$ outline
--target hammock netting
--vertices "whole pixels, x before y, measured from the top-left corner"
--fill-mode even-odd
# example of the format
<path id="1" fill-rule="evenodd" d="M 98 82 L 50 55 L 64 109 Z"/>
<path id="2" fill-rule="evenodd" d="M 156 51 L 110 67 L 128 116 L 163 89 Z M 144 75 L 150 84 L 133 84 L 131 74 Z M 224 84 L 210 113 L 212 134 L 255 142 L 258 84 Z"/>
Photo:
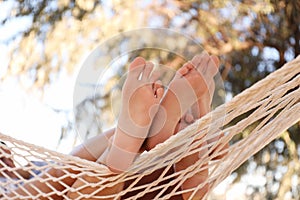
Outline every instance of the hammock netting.
<path id="1" fill-rule="evenodd" d="M 191 192 L 190 200 L 196 192 L 209 183 L 209 189 L 205 197 L 221 182 L 250 157 L 259 151 L 300 119 L 300 56 L 236 96 L 229 102 L 218 107 L 213 111 L 189 126 L 148 152 L 143 152 L 135 161 L 129 170 L 121 174 L 112 174 L 106 166 L 76 157 L 63 154 L 21 141 L 4 134 L 0 134 L 1 140 L 7 144 L 1 145 L 1 157 L 13 158 L 17 167 L 8 166 L 0 159 L 0 173 L 4 176 L 0 184 L 2 199 L 56 199 L 54 196 L 64 199 L 175 199 L 183 193 Z M 209 174 L 207 179 L 196 187 L 185 190 L 181 188 L 183 181 L 208 168 Z M 202 154 L 198 161 L 181 171 L 169 173 L 175 163 L 188 156 L 198 152 Z M 76 179 L 84 183 L 78 187 L 71 186 L 63 181 L 68 178 Z M 142 179 L 159 170 L 154 181 L 143 183 Z M 16 171 L 20 169 L 26 170 L 31 174 L 31 178 L 25 179 Z M 104 192 L 109 188 L 117 187 L 126 183 L 121 192 Z M 41 182 L 46 185 L 46 189 L 35 188 L 34 182 Z M 223 137 L 211 143 L 206 143 L 207 140 L 218 137 L 222 133 Z M 238 141 L 231 142 L 234 137 L 246 132 Z M 41 161 L 46 164 L 41 166 L 36 165 L 31 161 Z M 55 182 L 61 185 L 60 189 L 53 187 L 51 182 Z M 71 198 L 66 195 L 70 192 L 77 195 L 77 198 Z M 56 174 L 49 173 L 49 169 L 56 169 L 60 172 Z M 18 178 L 11 178 L 7 172 L 14 174 Z M 39 175 L 33 172 L 36 170 L 41 171 Z M 11 154 L 4 150 L 9 148 Z M 229 143 L 228 149 L 223 147 Z M 222 159 L 214 159 L 222 155 Z M 28 163 L 25 167 L 23 162 Z"/>

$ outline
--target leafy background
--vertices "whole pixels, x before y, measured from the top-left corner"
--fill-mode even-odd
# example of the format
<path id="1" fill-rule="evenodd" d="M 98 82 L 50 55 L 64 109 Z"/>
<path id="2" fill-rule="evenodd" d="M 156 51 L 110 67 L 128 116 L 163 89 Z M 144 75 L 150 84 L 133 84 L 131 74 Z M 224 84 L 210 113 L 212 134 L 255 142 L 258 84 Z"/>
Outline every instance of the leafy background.
<path id="1" fill-rule="evenodd" d="M 79 0 L 12 0 L 0 1 L 0 44 L 5 47 L 5 61 L 0 67 L 0 85 L 13 78 L 26 93 L 39 101 L 43 102 L 45 92 L 58 81 L 62 73 L 74 75 L 80 64 L 87 54 L 99 44 L 108 38 L 121 32 L 143 27 L 169 28 L 190 36 L 199 41 L 206 51 L 221 58 L 221 73 L 228 99 L 239 93 L 300 54 L 300 0 L 237 0 L 185 1 L 173 0 L 165 1 L 161 0 L 147 1 L 130 0 L 124 1 L 117 0 L 107 1 Z M 300 165 L 299 161 L 300 149 L 300 123 L 297 123 L 235 171 L 229 181 L 231 185 L 242 182 L 246 185 L 246 192 L 238 199 L 300 199 Z M 109 97 L 104 95 L 95 98 L 87 98 L 81 101 L 75 108 L 75 116 L 72 115 L 73 109 L 51 108 L 65 119 L 65 123 L 61 125 L 60 141 L 72 134 L 75 122 L 89 125 L 82 129 L 88 135 L 100 133 L 104 127 L 113 124 L 113 119 L 109 110 Z M 124 71 L 124 66 L 112 76 L 112 80 L 118 80 Z M 167 60 L 176 66 L 180 65 L 182 60 L 171 57 Z M 97 118 L 105 115 L 105 123 L 99 124 L 95 123 L 93 119 Z M 244 181 L 257 175 L 261 177 L 260 181 Z M 94 105 L 99 112 L 89 112 Z M 211 199 L 224 198 L 214 194 Z M 144 57 L 152 57 L 146 53 Z M 76 144 L 76 136 L 72 137 Z"/>

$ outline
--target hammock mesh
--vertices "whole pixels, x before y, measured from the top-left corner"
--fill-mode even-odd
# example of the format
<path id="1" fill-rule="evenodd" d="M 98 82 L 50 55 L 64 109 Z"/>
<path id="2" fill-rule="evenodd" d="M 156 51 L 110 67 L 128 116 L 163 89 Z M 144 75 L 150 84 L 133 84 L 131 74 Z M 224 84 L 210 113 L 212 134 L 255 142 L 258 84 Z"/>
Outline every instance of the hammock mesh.
<path id="1" fill-rule="evenodd" d="M 7 135 L 0 134 L 0 138 L 8 145 L 2 145 L 1 156 L 11 158 L 17 163 L 17 167 L 10 167 L 0 160 L 0 173 L 5 176 L 0 183 L 1 194 L 3 199 L 57 199 L 57 195 L 63 199 L 71 199 L 66 194 L 71 192 L 78 195 L 77 199 L 147 199 L 147 195 L 152 194 L 151 199 L 175 199 L 183 193 L 192 192 L 191 200 L 195 193 L 208 183 L 210 188 L 205 197 L 223 180 L 248 159 L 300 119 L 300 56 L 235 97 L 229 102 L 220 106 L 213 111 L 159 145 L 150 151 L 142 153 L 136 160 L 128 172 L 120 174 L 111 174 L 105 166 L 97 163 L 88 161 L 74 156 L 66 155 L 15 139 Z M 186 190 L 181 189 L 182 183 L 191 176 L 208 168 L 209 175 L 206 181 L 194 188 Z M 187 156 L 202 151 L 202 155 L 198 161 L 182 171 L 169 173 L 175 163 Z M 140 179 L 160 169 L 162 169 L 153 182 L 142 184 Z M 79 187 L 71 187 L 63 181 L 68 177 L 82 181 L 83 185 Z M 121 192 L 104 194 L 107 188 L 116 187 L 125 182 L 127 182 Z M 31 173 L 31 179 L 23 179 L 16 171 L 21 168 Z M 41 189 L 34 186 L 33 182 L 41 182 L 47 184 L 47 190 Z M 219 140 L 203 145 L 209 139 L 217 137 L 224 134 Z M 34 160 L 41 161 L 47 165 L 37 166 L 30 161 Z M 60 190 L 51 185 L 52 181 L 61 184 Z M 238 141 L 232 142 L 233 137 L 237 136 L 244 134 Z M 59 170 L 58 174 L 49 173 L 49 168 Z M 9 178 L 8 173 L 14 174 L 19 178 Z M 230 143 L 229 148 L 222 148 L 226 143 Z M 222 158 L 214 160 L 220 155 L 226 155 Z M 34 170 L 42 171 L 38 176 Z M 6 153 L 5 149 L 9 149 L 11 154 Z M 34 192 L 29 192 L 28 187 L 32 188 Z M 15 196 L 9 198 L 8 194 Z M 24 168 L 23 163 L 28 163 Z M 17 187 L 19 192 L 15 193 Z"/>

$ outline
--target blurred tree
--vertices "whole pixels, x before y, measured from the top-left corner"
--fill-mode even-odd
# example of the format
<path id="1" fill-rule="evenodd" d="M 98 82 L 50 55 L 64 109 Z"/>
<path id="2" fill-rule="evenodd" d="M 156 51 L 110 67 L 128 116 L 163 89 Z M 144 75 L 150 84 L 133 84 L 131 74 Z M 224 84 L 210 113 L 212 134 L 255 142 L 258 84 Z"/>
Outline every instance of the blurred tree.
<path id="1" fill-rule="evenodd" d="M 16 77 L 25 89 L 35 90 L 45 89 L 45 86 L 54 82 L 62 71 L 73 72 L 87 53 L 108 38 L 120 32 L 142 27 L 154 27 L 169 28 L 191 36 L 196 40 L 210 53 L 218 55 L 222 58 L 222 68 L 221 73 L 225 83 L 225 87 L 228 96 L 238 94 L 243 90 L 294 58 L 300 53 L 300 0 L 261 0 L 257 1 L 247 0 L 230 0 L 198 1 L 194 0 L 184 1 L 174 0 L 136 1 L 132 0 L 122 1 L 116 0 L 110 1 L 76 0 L 36 0 L 32 1 L 16 0 L 1 1 L 0 8 L 6 8 L 7 15 L 0 19 L 2 30 L 10 26 L 19 26 L 17 21 L 25 20 L 29 26 L 21 27 L 1 41 L 9 47 L 9 65 L 0 79 L 4 81 L 9 77 Z M 257 196 L 263 199 L 284 199 L 287 194 L 293 199 L 300 199 L 300 189 L 299 158 L 300 122 L 259 153 L 250 161 L 237 170 L 238 174 L 252 173 L 249 163 L 255 163 L 255 170 L 260 169 L 266 178 L 265 188 L 256 188 L 250 185 L 249 200 Z M 78 103 L 76 121 L 89 120 L 89 129 L 84 130 L 90 133 L 92 128 L 97 133 L 103 127 L 95 123 L 93 119 L 99 118 L 100 113 L 107 118 L 106 123 L 112 125 L 111 112 L 108 100 L 111 94 L 104 93 L 96 98 L 88 98 L 79 104 Z M 162 62 L 178 67 L 183 62 L 182 58 L 158 52 Z M 121 77 L 125 70 L 122 66 L 111 76 L 110 81 L 115 83 Z M 90 115 L 90 107 L 95 105 L 99 111 Z M 152 56 L 146 52 L 138 52 L 148 58 Z M 146 38 L 146 40 L 155 40 L 155 38 Z M 132 53 L 132 57 L 138 54 Z M 297 183 L 292 184 L 292 180 Z"/>

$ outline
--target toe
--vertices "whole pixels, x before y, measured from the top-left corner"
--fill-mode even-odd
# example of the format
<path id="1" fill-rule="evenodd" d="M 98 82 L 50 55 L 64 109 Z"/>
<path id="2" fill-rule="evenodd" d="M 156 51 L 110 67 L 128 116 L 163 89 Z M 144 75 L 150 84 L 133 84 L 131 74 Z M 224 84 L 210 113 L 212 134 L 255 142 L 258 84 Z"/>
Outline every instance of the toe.
<path id="1" fill-rule="evenodd" d="M 190 61 L 186 63 L 185 64 L 184 66 L 189 70 L 195 69 L 195 68 L 191 62 Z"/>
<path id="2" fill-rule="evenodd" d="M 197 68 L 201 61 L 203 55 L 201 54 L 194 56 L 191 62 L 194 67 Z"/>
<path id="3" fill-rule="evenodd" d="M 159 79 L 160 75 L 161 75 L 159 71 L 154 70 L 151 74 L 150 77 L 150 82 L 154 83 L 155 82 Z"/>
<path id="4" fill-rule="evenodd" d="M 163 90 L 162 82 L 159 80 L 155 82 L 153 87 L 154 93 L 155 94 L 157 99 L 161 99 L 164 93 L 164 88 Z"/>
<path id="5" fill-rule="evenodd" d="M 151 72 L 153 71 L 154 66 L 152 62 L 146 62 L 145 68 L 144 68 L 142 76 L 142 80 L 149 80 Z"/>
<path id="6" fill-rule="evenodd" d="M 162 82 L 160 80 L 156 80 L 158 81 L 154 82 L 152 87 L 153 89 L 154 94 L 156 94 L 157 90 L 160 88 L 162 88 Z"/>
<path id="7" fill-rule="evenodd" d="M 139 77 L 141 72 L 142 72 L 144 68 L 146 63 L 145 59 L 141 57 L 136 57 L 138 58 L 135 58 L 132 62 L 129 67 L 129 75 L 134 76 L 137 78 Z"/>
<path id="8" fill-rule="evenodd" d="M 210 60 L 210 56 L 205 52 L 201 54 L 201 58 L 199 63 L 197 67 L 197 69 L 200 73 L 205 74 L 207 69 L 208 64 Z"/>
<path id="9" fill-rule="evenodd" d="M 161 87 L 157 89 L 156 92 L 156 98 L 160 100 L 162 99 L 164 93 L 164 89 Z"/>
<path id="10" fill-rule="evenodd" d="M 179 69 L 178 70 L 175 75 L 175 76 L 179 78 L 180 77 L 185 76 L 193 67 L 191 63 L 189 62 L 186 63 Z"/>
<path id="11" fill-rule="evenodd" d="M 214 55 L 212 55 L 211 58 L 214 62 L 217 68 L 219 67 L 220 63 L 220 61 L 218 57 Z"/>
<path id="12" fill-rule="evenodd" d="M 206 70 L 206 74 L 207 74 L 212 77 L 215 76 L 218 71 L 219 61 L 219 59 L 215 56 L 211 56 L 209 60 L 208 65 Z"/>
<path id="13" fill-rule="evenodd" d="M 188 124 L 190 124 L 194 122 L 194 118 L 192 114 L 188 113 L 185 115 L 185 122 Z"/>

